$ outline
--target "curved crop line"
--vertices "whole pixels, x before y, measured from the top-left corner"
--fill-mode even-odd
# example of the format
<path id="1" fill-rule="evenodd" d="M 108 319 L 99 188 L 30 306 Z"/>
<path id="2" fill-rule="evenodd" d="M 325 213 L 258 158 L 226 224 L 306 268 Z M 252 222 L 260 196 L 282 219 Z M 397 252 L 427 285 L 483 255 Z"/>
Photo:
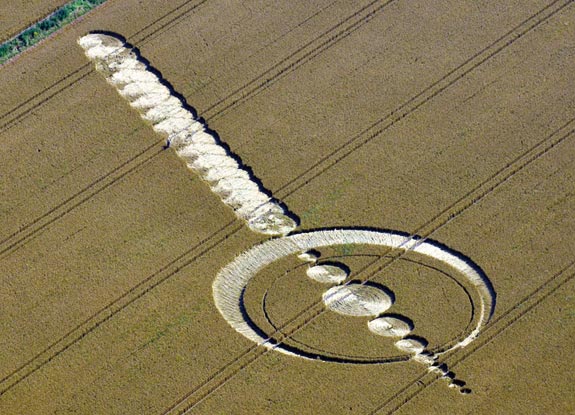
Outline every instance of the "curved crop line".
<path id="1" fill-rule="evenodd" d="M 537 17 L 544 11 L 555 5 L 558 2 L 556 1 L 551 4 L 547 6 L 536 14 L 525 21 L 520 25 L 513 30 L 518 29 L 524 26 L 531 20 L 536 17 Z M 559 9 L 559 10 L 555 10 L 549 15 L 544 16 L 543 18 L 539 18 L 534 26 L 538 25 L 539 24 L 547 19 L 554 14 L 555 14 L 560 10 L 564 8 L 566 5 L 570 3 L 571 2 L 566 2 L 568 3 L 562 3 L 560 8 Z M 530 27 L 525 31 L 521 31 L 519 35 L 514 35 L 514 39 L 518 38 L 523 35 L 531 29 L 534 27 Z M 470 206 L 466 205 L 463 209 L 456 211 L 456 215 L 460 214 L 462 210 L 464 210 L 468 207 Z M 88 332 L 92 331 L 95 327 L 99 326 L 100 322 L 94 326 L 88 329 L 87 328 Z M 63 89 L 64 89 L 77 82 L 79 80 L 73 80 L 71 84 L 66 85 Z M 24 103 L 27 104 L 34 99 L 38 97 L 36 95 L 29 100 Z M 550 139 L 549 138 L 537 144 L 539 145 L 542 144 L 548 141 Z M 302 184 L 306 184 L 308 182 L 306 181 L 302 183 L 300 183 L 300 186 L 295 186 L 300 188 Z M 84 69 L 88 66 L 81 66 L 80 70 Z M 230 365 L 235 362 L 230 362 L 225 366 L 230 366 Z M 60 92 L 62 91 L 60 90 L 61 91 L 57 91 L 52 95 L 55 95 Z M 195 391 L 193 391 L 184 398 L 191 396 L 190 395 Z M 487 50 L 491 49 L 491 46 L 496 46 L 493 43 Z M 59 81 L 57 82 L 60 83 L 65 80 L 63 79 Z M 216 374 L 210 378 L 214 378 L 218 375 Z M 555 145 L 556 144 L 563 140 L 558 140 L 560 141 L 555 142 Z M 470 195 L 466 195 L 466 198 L 472 196 Z M 402 118 L 406 115 L 402 113 Z M 474 59 L 478 56 L 475 56 L 471 59 Z M 510 34 L 508 32 L 508 34 L 503 37 L 505 37 Z M 28 114 L 30 110 L 27 110 L 27 114 Z M 71 74 L 67 76 L 69 77 L 73 74 Z M 247 351 L 249 352 L 251 349 Z M 165 16 L 161 17 L 164 18 Z M 513 34 L 515 33 L 510 33 Z M 4 127 L 6 126 L 5 124 Z M 86 329 L 81 329 L 84 330 Z M 243 355 L 246 353 L 242 354 Z"/>
<path id="2" fill-rule="evenodd" d="M 516 304 L 504 312 L 496 319 L 484 330 L 481 338 L 470 347 L 461 352 L 461 355 L 455 354 L 455 359 L 450 363 L 450 367 L 455 367 L 480 350 L 497 338 L 515 323 L 521 319 L 566 284 L 575 278 L 575 274 L 572 269 L 575 264 L 575 260 L 548 279 Z M 380 413 L 385 410 L 387 415 L 394 413 L 418 396 L 422 392 L 437 381 L 437 378 L 426 380 L 427 372 L 410 381 L 395 394 L 387 399 L 369 413 L 369 415 L 375 415 Z"/>
<path id="3" fill-rule="evenodd" d="M 438 260 L 447 264 L 461 274 L 472 284 L 479 296 L 479 317 L 475 326 L 465 338 L 444 350 L 434 353 L 436 357 L 458 348 L 464 347 L 473 341 L 491 317 L 494 300 L 494 293 L 490 283 L 477 266 L 462 258 L 459 254 L 430 242 L 387 232 L 382 232 L 350 229 L 318 231 L 293 235 L 284 238 L 267 241 L 253 248 L 241 255 L 219 272 L 213 284 L 213 295 L 216 306 L 225 319 L 234 329 L 247 338 L 269 349 L 273 349 L 282 353 L 310 359 L 308 355 L 294 348 L 285 346 L 265 334 L 248 316 L 243 305 L 243 298 L 246 287 L 251 279 L 265 266 L 285 256 L 321 247 L 344 244 L 369 244 L 415 252 Z"/>
<path id="4" fill-rule="evenodd" d="M 104 74 L 108 82 L 116 87 L 120 95 L 127 99 L 131 106 L 139 111 L 142 118 L 150 122 L 156 132 L 167 136 L 168 145 L 174 148 L 178 156 L 184 160 L 188 167 L 200 175 L 210 186 L 211 190 L 219 196 L 223 202 L 232 208 L 237 216 L 246 221 L 251 231 L 271 235 L 286 235 L 297 227 L 296 223 L 272 197 L 262 190 L 256 181 L 241 164 L 238 158 L 230 154 L 227 148 L 219 142 L 218 137 L 196 118 L 194 114 L 165 84 L 138 54 L 121 40 L 108 34 L 98 33 L 91 33 L 79 39 L 78 43 L 84 48 L 86 56 L 95 62 L 97 70 Z"/>
<path id="5" fill-rule="evenodd" d="M 309 354 L 315 360 L 325 360 L 317 353 L 321 353 L 325 356 L 333 358 L 333 360 L 342 363 L 387 363 L 381 358 L 375 358 L 372 356 L 357 356 L 328 351 L 305 342 L 296 338 L 292 338 L 287 334 L 283 333 L 283 326 L 274 321 L 267 311 L 267 296 L 279 279 L 290 275 L 286 273 L 276 278 L 265 291 L 263 296 L 261 305 L 263 316 L 276 333 L 284 335 L 293 343 L 298 344 L 300 348 L 305 348 L 311 350 Z M 464 293 L 471 307 L 470 319 L 467 325 L 451 340 L 446 344 L 453 344 L 457 343 L 458 339 L 464 338 L 466 333 L 470 331 L 475 319 L 476 312 L 472 294 L 468 288 L 456 278 L 439 268 L 415 259 L 402 257 L 401 260 L 431 269 L 452 280 Z M 409 357 L 401 356 L 391 356 L 387 361 L 407 361 Z M 406 317 L 393 313 L 384 313 L 388 316 L 392 316 L 398 318 L 404 318 Z M 326 263 L 325 259 L 345 258 L 342 256 L 325 257 L 321 263 Z M 365 254 L 360 256 L 379 258 L 381 255 Z M 291 270 L 292 271 L 301 267 L 305 268 L 307 264 L 301 264 Z M 438 350 L 430 349 L 429 352 L 434 353 Z M 372 279 L 367 281 L 374 282 Z M 480 274 L 483 271 L 479 270 Z M 361 272 L 356 273 L 361 275 Z"/>
<path id="6" fill-rule="evenodd" d="M 426 239 L 449 222 L 489 195 L 507 181 L 563 142 L 573 134 L 575 130 L 570 129 L 574 120 L 571 120 L 538 143 L 476 188 L 468 193 L 463 199 L 452 204 L 453 213 L 442 219 L 440 215 L 426 223 L 421 230 L 428 226 L 432 226 L 420 241 Z M 187 393 L 165 411 L 163 415 L 174 413 L 182 414 L 188 413 L 202 402 L 215 393 L 237 374 L 244 370 L 260 357 L 267 353 L 271 350 L 255 345 L 228 362 L 206 380 Z M 302 328 L 309 324 L 325 311 L 323 304 L 319 302 L 302 311 L 288 323 L 283 325 L 281 329 L 287 332 L 281 335 L 289 338 Z M 420 381 L 422 376 L 408 382 L 404 387 L 380 406 L 373 414 L 388 404 Z M 537 287 L 533 296 L 544 290 L 553 279 Z M 472 344 L 476 345 L 479 341 L 482 345 L 489 343 L 492 339 L 480 337 L 478 341 Z M 381 271 L 393 262 L 388 262 L 377 269 Z M 460 202 L 466 200 L 470 202 L 457 209 Z M 293 328 L 285 330 L 289 324 L 296 324 Z M 508 313 L 503 313 L 504 320 L 508 321 L 506 317 Z M 472 349 L 463 359 L 472 354 Z M 470 350 L 474 346 L 470 347 L 461 350 Z M 322 306 L 317 311 L 315 306 Z M 390 261 L 394 261 L 399 257 L 395 257 Z M 512 167 L 512 172 L 506 172 Z M 483 189 L 488 185 L 488 191 Z M 299 322 L 304 316 L 304 322 Z M 419 389 L 424 390 L 427 385 Z M 491 183 L 494 179 L 496 183 Z M 513 320 L 508 324 L 513 324 Z"/>
<path id="7" fill-rule="evenodd" d="M 87 334 L 108 320 L 110 316 L 99 317 L 100 314 L 111 312 L 111 316 L 116 314 L 151 289 L 169 277 L 159 277 L 163 270 L 174 263 L 170 263 L 149 276 L 143 281 L 103 308 L 100 312 L 96 313 L 58 340 L 54 342 L 40 353 L 16 369 L 4 379 L 0 380 L 0 385 L 33 364 L 36 365 L 30 370 L 19 376 L 17 380 L 4 389 L 0 389 L 0 395 L 27 377 L 65 351 L 73 344 L 83 338 Z M 40 97 L 47 91 L 63 83 L 62 87 L 29 108 L 20 113 L 0 127 L 1 134 L 30 114 L 32 110 L 44 104 L 61 92 L 73 86 L 93 72 L 85 70 L 91 66 L 86 64 L 67 75 L 41 92 L 34 95 L 0 117 L 2 119 L 16 112 Z M 180 12 L 191 1 L 188 1 L 157 19 L 152 23 L 132 35 L 138 36 L 162 20 L 170 17 L 170 20 L 140 39 L 140 43 L 146 43 L 161 30 L 171 26 L 186 15 L 204 4 L 208 0 L 203 0 Z M 328 31 L 322 34 L 304 46 L 305 48 L 366 10 L 365 7 L 339 22 Z M 128 302 L 123 302 L 126 296 L 133 295 L 135 290 L 145 283 L 148 284 L 141 293 L 131 297 Z M 288 62 L 303 50 L 301 48 L 283 59 L 280 64 Z M 198 246 L 180 255 L 178 260 L 193 252 Z M 46 215 L 44 215 L 27 226 L 27 230 L 31 226 L 44 219 Z M 343 38 L 335 36 L 331 38 L 335 43 Z M 43 356 L 48 356 L 39 364 L 34 363 Z M 226 238 L 234 234 L 239 229 L 235 229 L 226 235 Z M 211 235 L 209 239 L 230 225 L 228 225 Z M 111 173 L 99 178 L 98 182 L 107 178 Z M 180 13 L 174 17 L 169 16 L 175 12 Z M 9 239 L 21 233 L 17 232 L 8 238 Z M 123 303 L 117 308 L 112 308 L 118 303 Z M 258 78 L 262 78 L 265 74 L 259 74 Z M 96 183 L 92 183 L 87 189 L 91 188 Z M 367 6 L 378 3 L 374 1 Z M 118 167 L 124 167 L 127 162 Z M 71 200 L 67 200 L 61 204 L 67 203 Z M 25 235 L 23 240 L 30 237 Z M 185 263 L 190 265 L 191 260 Z M 69 81 L 72 76 L 76 78 Z M 89 199 L 85 198 L 80 203 Z M 85 326 L 88 322 L 92 325 Z M 86 189 L 79 192 L 83 193 Z M 275 74 L 272 79 L 276 78 Z"/>

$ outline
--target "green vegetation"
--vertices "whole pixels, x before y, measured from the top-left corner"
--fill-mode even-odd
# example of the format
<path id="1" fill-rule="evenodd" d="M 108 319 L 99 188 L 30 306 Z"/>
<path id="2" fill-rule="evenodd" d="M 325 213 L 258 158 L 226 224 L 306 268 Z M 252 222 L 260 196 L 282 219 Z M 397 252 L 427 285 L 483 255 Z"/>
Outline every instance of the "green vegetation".
<path id="1" fill-rule="evenodd" d="M 58 9 L 47 17 L 28 28 L 16 36 L 8 40 L 0 45 L 0 65 L 17 55 L 26 49 L 36 44 L 47 37 L 51 34 L 85 14 L 97 6 L 104 3 L 107 0 L 73 0 Z"/>

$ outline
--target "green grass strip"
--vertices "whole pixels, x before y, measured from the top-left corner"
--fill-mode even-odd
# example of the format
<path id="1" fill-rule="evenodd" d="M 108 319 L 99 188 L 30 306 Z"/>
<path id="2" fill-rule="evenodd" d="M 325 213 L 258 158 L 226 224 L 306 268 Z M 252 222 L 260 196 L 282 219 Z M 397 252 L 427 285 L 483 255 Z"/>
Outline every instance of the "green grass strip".
<path id="1" fill-rule="evenodd" d="M 94 8 L 106 2 L 108 0 L 73 0 L 58 9 L 47 17 L 21 32 L 21 33 L 1 44 L 0 45 L 0 65 L 27 49 L 43 40 L 53 33 L 85 14 Z"/>

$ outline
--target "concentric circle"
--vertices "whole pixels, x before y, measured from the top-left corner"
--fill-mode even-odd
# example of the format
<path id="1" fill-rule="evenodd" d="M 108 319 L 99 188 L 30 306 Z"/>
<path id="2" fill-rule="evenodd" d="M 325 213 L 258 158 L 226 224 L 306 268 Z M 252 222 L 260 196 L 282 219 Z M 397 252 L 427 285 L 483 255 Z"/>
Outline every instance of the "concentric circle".
<path id="1" fill-rule="evenodd" d="M 305 358 L 312 358 L 329 361 L 339 361 L 327 356 L 313 355 L 290 346 L 282 344 L 268 335 L 254 323 L 247 313 L 243 301 L 244 292 L 251 279 L 266 266 L 284 257 L 312 249 L 337 245 L 372 245 L 408 251 L 423 255 L 442 262 L 450 267 L 477 292 L 477 297 L 473 305 L 477 313 L 476 323 L 471 331 L 462 337 L 457 343 L 439 350 L 434 354 L 438 355 L 466 345 L 473 341 L 490 318 L 494 304 L 494 297 L 490 282 L 475 264 L 458 253 L 450 250 L 434 242 L 400 235 L 394 233 L 352 229 L 354 230 L 328 230 L 297 234 L 267 241 L 248 250 L 222 269 L 213 283 L 214 300 L 217 308 L 229 324 L 237 331 L 249 339 L 268 348 L 287 354 Z M 397 358 L 377 362 L 397 361 Z M 362 363 L 354 360 L 348 363 Z"/>

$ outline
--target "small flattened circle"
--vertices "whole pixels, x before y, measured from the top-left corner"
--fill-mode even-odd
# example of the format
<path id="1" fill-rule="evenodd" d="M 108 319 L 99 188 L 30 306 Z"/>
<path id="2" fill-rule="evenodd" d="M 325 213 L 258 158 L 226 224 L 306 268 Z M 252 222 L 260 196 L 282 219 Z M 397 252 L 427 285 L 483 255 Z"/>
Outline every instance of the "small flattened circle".
<path id="1" fill-rule="evenodd" d="M 388 316 L 384 316 L 372 320 L 368 322 L 368 329 L 374 334 L 386 337 L 403 337 L 410 333 L 414 326 L 410 322 L 394 317 Z"/>
<path id="2" fill-rule="evenodd" d="M 298 255 L 298 259 L 303 260 L 301 261 L 309 262 L 313 263 L 317 261 L 319 257 L 319 255 L 316 251 L 312 250 L 304 252 L 303 252 Z"/>
<path id="3" fill-rule="evenodd" d="M 335 284 L 339 284 L 347 278 L 348 274 L 347 270 L 342 267 L 335 265 L 315 265 L 307 269 L 306 273 L 308 277 L 318 282 L 322 283 Z"/>
<path id="4" fill-rule="evenodd" d="M 404 352 L 415 354 L 422 353 L 427 345 L 423 339 L 407 338 L 395 342 L 395 345 L 398 349 Z"/>
<path id="5" fill-rule="evenodd" d="M 381 289 L 368 285 L 355 283 L 350 285 L 332 287 L 323 294 L 322 299 L 327 308 L 337 313 L 348 316 L 376 316 L 386 311 L 393 303 L 391 296 Z"/>

